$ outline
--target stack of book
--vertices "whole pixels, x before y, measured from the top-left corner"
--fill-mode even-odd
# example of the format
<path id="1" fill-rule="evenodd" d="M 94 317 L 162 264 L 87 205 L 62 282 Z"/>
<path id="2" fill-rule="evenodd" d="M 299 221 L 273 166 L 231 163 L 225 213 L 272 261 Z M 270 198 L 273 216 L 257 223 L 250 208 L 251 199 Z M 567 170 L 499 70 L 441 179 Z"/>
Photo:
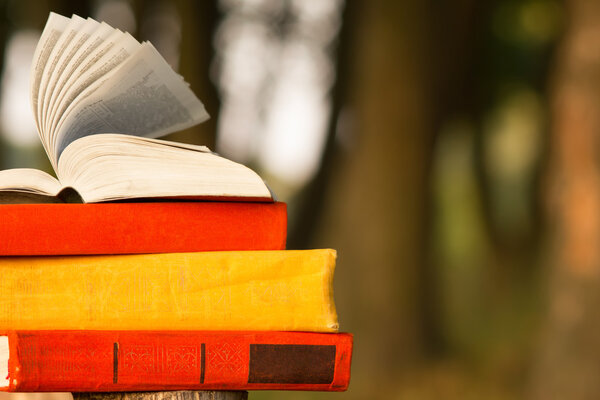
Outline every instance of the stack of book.
<path id="1" fill-rule="evenodd" d="M 262 180 L 249 169 L 196 146 L 158 140 L 154 137 L 206 120 L 204 108 L 182 79 L 172 71 L 149 43 L 140 44 L 129 35 L 92 20 L 51 14 L 34 56 L 32 71 L 32 106 L 40 137 L 59 179 L 32 169 L 0 171 L 0 296 L 0 391 L 74 391 L 225 390 L 345 390 L 349 382 L 353 336 L 339 332 L 332 287 L 336 253 L 332 250 L 286 251 L 287 206 L 274 200 Z"/>

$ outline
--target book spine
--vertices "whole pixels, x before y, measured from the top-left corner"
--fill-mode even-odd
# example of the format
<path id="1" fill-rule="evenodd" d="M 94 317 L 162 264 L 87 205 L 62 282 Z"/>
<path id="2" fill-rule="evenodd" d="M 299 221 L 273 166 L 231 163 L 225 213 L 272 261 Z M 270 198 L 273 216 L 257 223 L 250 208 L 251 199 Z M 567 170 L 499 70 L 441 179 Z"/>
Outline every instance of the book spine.
<path id="1" fill-rule="evenodd" d="M 9 391 L 137 391 L 160 390 L 307 390 L 342 391 L 348 389 L 353 340 L 350 334 L 328 334 L 289 332 L 198 332 L 98 331 L 31 331 L 27 332 L 9 332 L 9 387 L 3 389 Z"/>
<path id="2" fill-rule="evenodd" d="M 142 329 L 275 330 L 333 332 L 338 330 L 337 317 L 333 297 L 332 283 L 335 265 L 335 250 L 281 251 L 208 252 L 141 255 L 49 257 L 0 257 L 0 327 L 7 329 L 71 329 L 130 330 Z"/>
<path id="3" fill-rule="evenodd" d="M 9 256 L 107 254 L 125 254 L 249 250 L 285 250 L 287 227 L 287 212 L 285 203 L 185 202 L 164 202 L 160 203 L 51 204 L 12 204 L 0 205 L 0 255 Z"/>

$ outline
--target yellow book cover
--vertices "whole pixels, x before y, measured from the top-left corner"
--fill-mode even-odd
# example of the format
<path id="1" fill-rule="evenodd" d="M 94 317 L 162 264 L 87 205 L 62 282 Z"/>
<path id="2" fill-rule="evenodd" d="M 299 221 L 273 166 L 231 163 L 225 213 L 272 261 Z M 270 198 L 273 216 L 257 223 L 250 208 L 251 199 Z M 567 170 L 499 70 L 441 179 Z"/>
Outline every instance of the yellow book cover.
<path id="1" fill-rule="evenodd" d="M 336 254 L 334 250 L 214 252 L 135 255 L 51 257 L 0 257 L 0 329 L 87 329 L 110 330 L 281 330 L 335 332 L 338 328 L 332 285 Z"/>

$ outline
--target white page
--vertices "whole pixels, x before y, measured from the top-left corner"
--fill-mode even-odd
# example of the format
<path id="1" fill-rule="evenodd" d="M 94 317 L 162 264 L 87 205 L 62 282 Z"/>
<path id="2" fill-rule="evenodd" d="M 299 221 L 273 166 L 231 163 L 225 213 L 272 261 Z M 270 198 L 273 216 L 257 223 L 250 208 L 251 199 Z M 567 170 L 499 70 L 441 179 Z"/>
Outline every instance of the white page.
<path id="1" fill-rule="evenodd" d="M 74 14 L 69 23 L 60 36 L 51 52 L 43 71 L 39 88 L 37 99 L 37 117 L 40 128 L 43 134 L 46 133 L 44 129 L 43 101 L 47 87 L 48 82 L 58 63 L 59 59 L 72 39 L 77 33 L 84 21 L 86 20 Z"/>
<path id="2" fill-rule="evenodd" d="M 81 97 L 61 119 L 57 134 L 56 158 L 69 143 L 81 137 L 97 133 L 120 133 L 148 137 L 156 137 L 192 126 L 209 118 L 201 102 L 165 61 L 150 43 L 144 43 L 139 50 L 109 75 L 90 89 L 91 94 L 82 93 Z"/>
<path id="3" fill-rule="evenodd" d="M 94 58 L 85 64 L 86 70 L 69 86 L 65 85 L 65 92 L 56 109 L 48 137 L 48 148 L 55 149 L 52 153 L 48 155 L 53 166 L 56 167 L 57 157 L 59 153 L 56 151 L 57 133 L 61 122 L 65 117 L 69 110 L 76 106 L 80 98 L 84 98 L 90 94 L 94 88 L 99 86 L 94 84 L 104 76 L 112 71 L 129 58 L 134 51 L 140 47 L 140 43 L 128 33 L 122 31 L 113 44 L 109 43 L 109 49 L 99 58 Z"/>
<path id="4" fill-rule="evenodd" d="M 51 127 L 55 116 L 56 106 L 64 93 L 65 89 L 69 84 L 69 82 L 74 82 L 75 78 L 79 76 L 89 68 L 89 63 L 85 62 L 96 57 L 100 58 L 112 45 L 110 38 L 123 34 L 102 21 L 88 39 L 74 55 L 71 61 L 67 66 L 62 74 L 58 79 L 52 92 L 47 113 L 47 126 Z"/>
<path id="5" fill-rule="evenodd" d="M 128 34 L 114 28 L 103 41 L 88 54 L 66 79 L 62 85 L 62 87 L 55 96 L 54 104 L 51 111 L 52 115 L 52 123 L 48 130 L 53 133 L 61 115 L 78 94 L 76 88 L 81 87 L 86 88 L 76 82 L 82 82 L 82 76 L 86 75 L 95 65 L 103 65 L 106 58 L 112 58 L 111 50 L 118 53 L 118 50 L 113 50 L 118 42 Z M 133 45 L 138 42 L 132 43 L 128 37 L 127 41 Z M 68 98 L 64 99 L 67 94 L 69 94 Z"/>
<path id="6" fill-rule="evenodd" d="M 46 173 L 37 169 L 21 168 L 17 168 L 0 171 L 0 191 L 13 191 L 40 194 L 51 196 L 55 196 L 61 191 L 62 187 L 58 180 Z"/>
<path id="7" fill-rule="evenodd" d="M 88 135 L 72 143 L 66 148 L 59 162 L 59 176 L 64 185 L 76 187 L 83 199 L 87 202 L 105 201 L 136 197 L 174 197 L 187 196 L 210 197 L 249 197 L 270 198 L 271 194 L 261 178 L 252 170 L 242 165 L 209 152 L 203 146 L 190 146 L 184 149 L 173 145 L 173 143 L 149 138 L 115 134 Z"/>
<path id="8" fill-rule="evenodd" d="M 37 116 L 39 87 L 42 80 L 42 75 L 48 60 L 53 49 L 60 36 L 70 21 L 70 19 L 60 15 L 51 12 L 34 53 L 30 75 L 30 99 L 33 115 L 39 132 L 41 133 Z"/>
<path id="9" fill-rule="evenodd" d="M 77 52 L 81 50 L 94 31 L 100 26 L 100 23 L 92 19 L 87 19 L 80 24 L 75 34 L 66 40 L 64 49 L 60 55 L 54 70 L 48 79 L 45 85 L 46 87 L 42 107 L 41 105 L 42 113 L 45 117 L 44 121 L 42 121 L 42 127 L 48 126 L 49 110 L 49 103 L 51 98 L 55 92 L 57 80 L 64 74 L 66 69 L 70 64 Z"/>
<path id="10" fill-rule="evenodd" d="M 50 129 L 52 138 L 49 144 L 50 148 L 56 149 L 56 140 L 59 124 L 63 121 L 68 110 L 74 107 L 79 100 L 79 96 L 85 97 L 84 91 L 87 91 L 87 96 L 98 85 L 92 85 L 101 78 L 112 71 L 130 57 L 133 52 L 141 46 L 129 33 L 123 33 L 120 37 L 99 59 L 95 59 L 88 69 L 83 73 L 68 87 L 55 111 L 55 116 L 52 127 Z M 54 166 L 59 153 L 55 150 L 49 157 Z"/>

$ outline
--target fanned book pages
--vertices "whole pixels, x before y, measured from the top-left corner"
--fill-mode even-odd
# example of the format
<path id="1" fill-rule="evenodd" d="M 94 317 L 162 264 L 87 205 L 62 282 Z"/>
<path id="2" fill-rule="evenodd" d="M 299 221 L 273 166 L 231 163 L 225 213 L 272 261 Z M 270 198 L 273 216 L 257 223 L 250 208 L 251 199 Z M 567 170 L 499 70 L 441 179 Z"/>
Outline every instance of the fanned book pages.
<path id="1" fill-rule="evenodd" d="M 51 12 L 34 54 L 31 72 L 31 106 L 41 141 L 58 178 L 34 169 L 16 169 L 0 171 L 0 202 L 53 202 L 67 198 L 90 202 L 97 202 L 137 198 L 213 198 L 271 200 L 271 194 L 261 178 L 248 168 L 210 152 L 206 147 L 158 140 L 157 137 L 193 126 L 209 118 L 202 104 L 183 79 L 166 62 L 149 42 L 139 43 L 131 35 L 89 18 L 85 19 L 74 15 L 71 19 Z"/>

